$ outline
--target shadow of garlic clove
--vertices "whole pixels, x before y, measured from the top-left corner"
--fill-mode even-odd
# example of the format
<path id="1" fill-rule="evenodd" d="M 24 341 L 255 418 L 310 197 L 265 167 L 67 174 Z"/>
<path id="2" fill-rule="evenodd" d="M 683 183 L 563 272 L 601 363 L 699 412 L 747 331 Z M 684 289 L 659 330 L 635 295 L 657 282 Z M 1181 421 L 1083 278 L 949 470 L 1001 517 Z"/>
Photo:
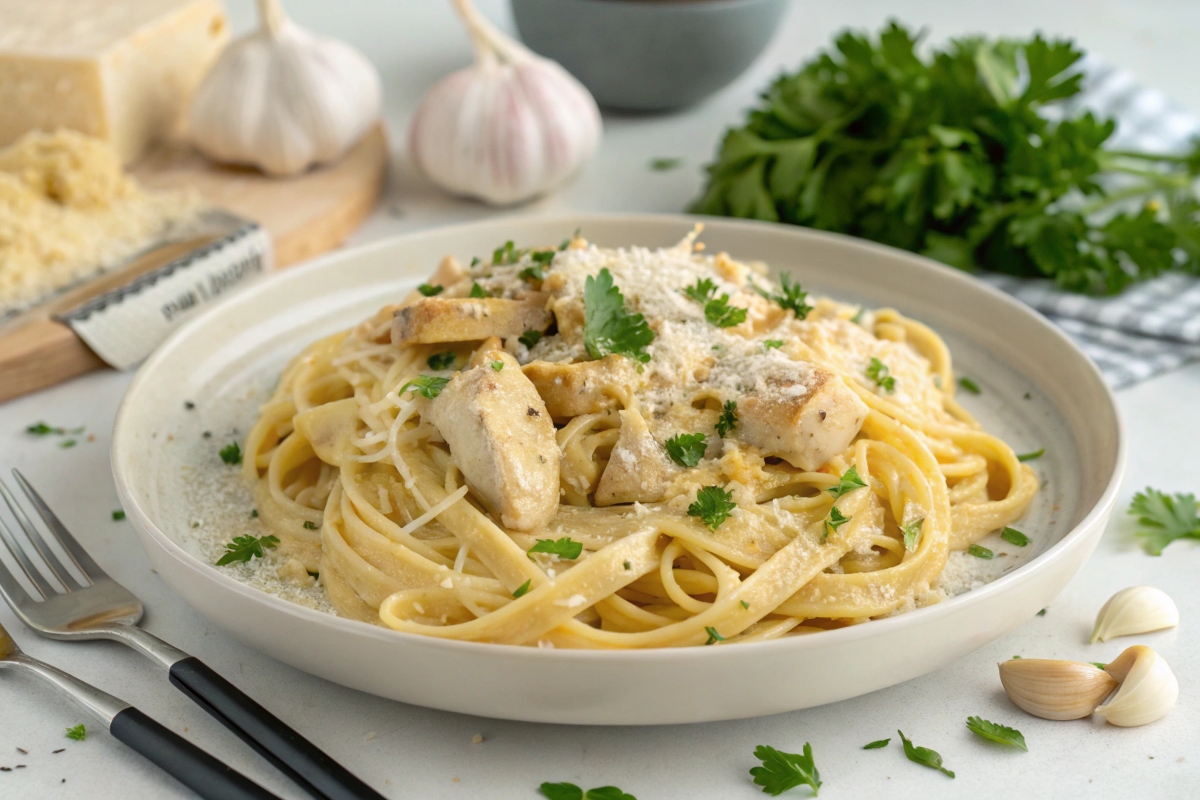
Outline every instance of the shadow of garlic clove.
<path id="1" fill-rule="evenodd" d="M 1177 679 L 1164 659 L 1150 648 L 1137 644 L 1126 649 L 1113 661 L 1104 670 L 1120 683 L 1115 695 L 1106 704 L 1096 708 L 1096 712 L 1105 718 L 1111 724 L 1123 727 L 1134 727 L 1154 722 L 1167 714 L 1177 700 L 1179 691 Z"/>
<path id="2" fill-rule="evenodd" d="M 1177 626 L 1179 621 L 1179 613 L 1175 604 L 1167 594 L 1157 588 L 1142 586 L 1127 588 L 1116 593 L 1105 603 L 1098 614 L 1090 642 L 1104 642 L 1116 637 L 1149 632 Z"/>
<path id="3" fill-rule="evenodd" d="M 1118 680 L 1105 671 L 1087 663 L 1064 660 L 1040 659 L 1014 659 L 999 664 L 1000 681 L 1010 699 L 1024 711 L 1040 718 L 1052 720 L 1071 720 L 1089 716 L 1118 686 Z"/>

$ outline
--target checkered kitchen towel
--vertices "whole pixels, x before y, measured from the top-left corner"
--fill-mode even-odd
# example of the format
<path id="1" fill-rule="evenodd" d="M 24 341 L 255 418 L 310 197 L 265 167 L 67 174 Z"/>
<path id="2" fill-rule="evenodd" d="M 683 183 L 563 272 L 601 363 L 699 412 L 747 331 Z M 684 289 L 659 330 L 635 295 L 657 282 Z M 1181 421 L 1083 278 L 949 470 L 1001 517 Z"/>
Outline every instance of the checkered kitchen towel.
<path id="1" fill-rule="evenodd" d="M 1114 298 L 1094 298 L 1058 290 L 1050 280 L 1024 279 L 992 274 L 984 280 L 1016 296 L 1054 321 L 1094 360 L 1111 386 L 1118 390 L 1200 358 L 1200 278 L 1174 273 L 1136 285 Z M 1119 121 L 1110 145 L 1116 148 L 1181 152 L 1200 131 L 1200 121 L 1156 90 L 1139 85 L 1131 74 L 1088 57 L 1082 63 L 1087 76 L 1085 90 L 1073 107 L 1064 103 L 1065 114 L 1085 108 Z"/>

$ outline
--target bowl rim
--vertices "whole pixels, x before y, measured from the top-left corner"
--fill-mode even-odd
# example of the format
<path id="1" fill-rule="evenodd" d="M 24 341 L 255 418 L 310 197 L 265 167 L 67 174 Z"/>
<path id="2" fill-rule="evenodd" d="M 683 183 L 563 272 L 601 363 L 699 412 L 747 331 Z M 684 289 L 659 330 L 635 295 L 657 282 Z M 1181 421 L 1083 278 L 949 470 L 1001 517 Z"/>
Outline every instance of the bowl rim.
<path id="1" fill-rule="evenodd" d="M 201 312 L 172 333 L 139 368 L 122 397 L 113 425 L 110 453 L 111 468 L 120 499 L 145 548 L 150 542 L 192 573 L 251 602 L 264 603 L 270 609 L 342 634 L 364 636 L 384 644 L 394 643 L 457 654 L 557 661 L 594 661 L 602 663 L 653 662 L 697 658 L 720 659 L 738 653 L 814 649 L 851 643 L 960 612 L 1049 569 L 1068 552 L 1085 545 L 1090 531 L 1110 515 L 1126 468 L 1127 442 L 1125 426 L 1112 391 L 1091 359 L 1061 330 L 1040 313 L 1006 293 L 958 269 L 903 250 L 838 233 L 754 220 L 660 213 L 565 212 L 497 218 L 447 224 L 399 234 L 358 247 L 331 252 L 247 287 L 236 295 Z M 1043 329 L 1083 363 L 1100 389 L 1115 431 L 1116 445 L 1108 480 L 1101 494 L 1084 516 L 1050 548 L 995 580 L 941 602 L 882 619 L 823 632 L 821 636 L 805 636 L 739 644 L 737 648 L 677 647 L 634 649 L 581 649 L 549 648 L 467 641 L 404 632 L 308 608 L 234 579 L 191 554 L 158 527 L 139 502 L 125 464 L 132 455 L 132 438 L 123 432 L 136 424 L 134 403 L 160 363 L 170 360 L 173 349 L 196 329 L 238 304 L 268 292 L 279 280 L 297 280 L 326 266 L 397 246 L 408 240 L 433 235 L 446 235 L 494 224 L 558 224 L 579 226 L 587 218 L 609 224 L 709 225 L 754 231 L 772 230 L 801 238 L 836 240 L 841 246 L 910 261 L 921 268 L 941 270 L 943 278 L 988 295 Z"/>

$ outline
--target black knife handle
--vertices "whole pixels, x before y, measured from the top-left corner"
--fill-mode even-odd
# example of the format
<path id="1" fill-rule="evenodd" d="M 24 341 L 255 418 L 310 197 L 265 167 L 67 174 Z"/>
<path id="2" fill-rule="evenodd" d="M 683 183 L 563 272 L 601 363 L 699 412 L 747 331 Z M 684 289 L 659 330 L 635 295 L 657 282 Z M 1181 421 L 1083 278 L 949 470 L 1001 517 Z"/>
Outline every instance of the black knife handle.
<path id="1" fill-rule="evenodd" d="M 322 800 L 385 800 L 382 796 L 197 658 L 189 656 L 174 663 L 169 669 L 170 681 L 313 796 Z"/>
<path id="2" fill-rule="evenodd" d="M 116 715 L 109 725 L 113 736 L 151 761 L 206 800 L 280 800 L 276 795 L 264 789 L 241 774 L 176 734 L 135 708 L 127 707 Z"/>

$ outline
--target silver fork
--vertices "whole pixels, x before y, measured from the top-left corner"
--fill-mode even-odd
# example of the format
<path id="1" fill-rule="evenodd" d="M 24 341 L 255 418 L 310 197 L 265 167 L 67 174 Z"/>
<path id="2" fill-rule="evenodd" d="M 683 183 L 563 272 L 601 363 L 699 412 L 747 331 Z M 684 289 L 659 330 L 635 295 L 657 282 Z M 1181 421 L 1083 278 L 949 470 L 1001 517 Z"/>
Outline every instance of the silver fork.
<path id="1" fill-rule="evenodd" d="M 15 479 L 47 530 L 89 583 L 80 583 L 50 548 L 38 528 L 1 479 L 0 493 L 31 546 L 26 549 L 0 517 L 0 537 L 40 596 L 35 597 L 23 588 L 15 576 L 0 561 L 0 592 L 16 614 L 31 629 L 50 638 L 68 640 L 111 639 L 132 647 L 168 671 L 170 682 L 245 741 L 314 797 L 332 800 L 382 800 L 382 796 L 205 664 L 136 626 L 145 609 L 139 599 L 105 573 L 83 549 L 20 472 L 13 469 Z M 64 588 L 58 589 L 47 578 L 52 576 Z"/>

